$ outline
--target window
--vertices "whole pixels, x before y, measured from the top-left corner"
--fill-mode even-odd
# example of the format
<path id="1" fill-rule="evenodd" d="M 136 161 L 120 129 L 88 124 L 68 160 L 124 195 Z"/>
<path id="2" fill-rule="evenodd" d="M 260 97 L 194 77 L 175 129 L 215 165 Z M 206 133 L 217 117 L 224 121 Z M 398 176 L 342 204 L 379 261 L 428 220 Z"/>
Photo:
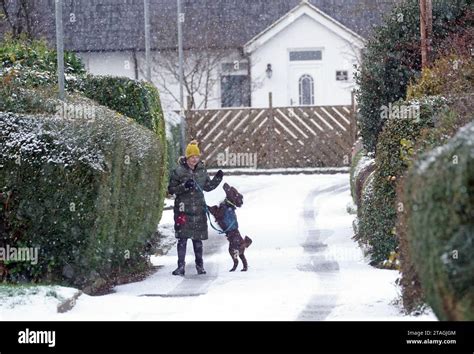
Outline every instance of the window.
<path id="1" fill-rule="evenodd" d="M 306 74 L 300 77 L 299 82 L 299 104 L 302 105 L 314 105 L 314 81 L 313 79 L 310 75 Z"/>
<path id="2" fill-rule="evenodd" d="M 289 60 L 292 61 L 305 61 L 318 60 L 322 60 L 322 51 L 320 50 L 307 50 L 303 51 L 291 51 L 289 54 Z"/>
<path id="3" fill-rule="evenodd" d="M 347 81 L 349 80 L 348 75 L 348 71 L 336 71 L 336 80 L 339 81 Z"/>
<path id="4" fill-rule="evenodd" d="M 250 106 L 249 81 L 248 76 L 244 75 L 226 75 L 221 77 L 221 107 L 235 107 Z"/>

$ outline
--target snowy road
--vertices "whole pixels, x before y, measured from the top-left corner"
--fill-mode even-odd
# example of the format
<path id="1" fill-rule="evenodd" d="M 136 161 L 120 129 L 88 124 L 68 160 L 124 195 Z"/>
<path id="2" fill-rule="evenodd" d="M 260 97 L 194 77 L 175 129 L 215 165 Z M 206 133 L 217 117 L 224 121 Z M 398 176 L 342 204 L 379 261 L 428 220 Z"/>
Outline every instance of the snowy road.
<path id="1" fill-rule="evenodd" d="M 395 271 L 375 269 L 367 265 L 359 248 L 351 239 L 353 233 L 351 224 L 354 217 L 346 212 L 346 205 L 351 201 L 347 174 L 330 175 L 279 175 L 257 176 L 226 176 L 225 181 L 234 186 L 244 195 L 244 205 L 237 212 L 241 233 L 252 238 L 254 242 L 246 252 L 250 271 L 229 273 L 231 262 L 226 239 L 210 229 L 210 239 L 204 242 L 206 275 L 196 276 L 192 246 L 189 241 L 185 278 L 170 275 L 176 264 L 176 247 L 168 255 L 153 258 L 154 265 L 161 266 L 157 272 L 143 281 L 116 287 L 113 294 L 94 297 L 83 295 L 71 311 L 65 314 L 49 313 L 47 319 L 68 320 L 358 320 L 424 320 L 435 319 L 432 314 L 417 317 L 405 316 L 391 302 L 399 297 L 395 281 L 399 274 Z M 40 319 L 47 311 L 8 311 L 0 309 L 2 319 Z M 208 205 L 216 204 L 225 197 L 221 185 L 214 191 L 205 195 Z M 172 223 L 172 211 L 165 211 L 161 224 Z"/>

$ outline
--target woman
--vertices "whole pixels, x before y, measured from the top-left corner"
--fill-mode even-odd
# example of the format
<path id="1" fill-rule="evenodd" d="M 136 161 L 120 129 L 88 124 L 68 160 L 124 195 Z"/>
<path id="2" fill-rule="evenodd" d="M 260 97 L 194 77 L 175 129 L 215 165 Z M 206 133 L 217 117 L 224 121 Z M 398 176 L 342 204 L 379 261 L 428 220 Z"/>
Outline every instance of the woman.
<path id="1" fill-rule="evenodd" d="M 178 161 L 178 165 L 171 174 L 169 183 L 168 192 L 176 195 L 174 207 L 175 234 L 178 239 L 178 268 L 171 273 L 174 275 L 185 275 L 185 261 L 187 241 L 190 237 L 192 239 L 195 256 L 196 268 L 198 274 L 206 274 L 203 263 L 203 247 L 202 240 L 208 239 L 206 207 L 203 191 L 212 191 L 219 185 L 223 177 L 223 171 L 219 170 L 211 181 L 203 162 L 204 161 L 200 161 L 200 152 L 197 141 L 193 140 L 186 146 L 185 157 L 181 157 Z"/>

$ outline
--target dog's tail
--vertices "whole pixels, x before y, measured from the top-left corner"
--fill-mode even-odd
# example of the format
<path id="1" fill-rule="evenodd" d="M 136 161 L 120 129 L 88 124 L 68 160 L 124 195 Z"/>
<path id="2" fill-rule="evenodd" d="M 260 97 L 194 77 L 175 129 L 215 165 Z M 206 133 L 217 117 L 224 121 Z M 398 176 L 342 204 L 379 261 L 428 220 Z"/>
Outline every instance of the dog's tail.
<path id="1" fill-rule="evenodd" d="M 248 248 L 252 243 L 252 239 L 251 239 L 247 236 L 245 236 L 244 241 L 245 247 Z"/>

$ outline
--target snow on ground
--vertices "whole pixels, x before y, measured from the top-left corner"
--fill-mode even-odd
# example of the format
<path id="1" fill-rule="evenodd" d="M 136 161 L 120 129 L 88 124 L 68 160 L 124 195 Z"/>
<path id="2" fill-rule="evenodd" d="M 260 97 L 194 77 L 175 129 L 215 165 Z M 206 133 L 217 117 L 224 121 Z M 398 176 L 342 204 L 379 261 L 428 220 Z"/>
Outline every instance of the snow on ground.
<path id="1" fill-rule="evenodd" d="M 93 297 L 82 294 L 73 310 L 63 314 L 56 313 L 56 306 L 38 302 L 35 306 L 19 305 L 12 308 L 0 307 L 0 319 L 11 320 L 23 319 L 38 320 L 44 319 L 53 320 L 437 320 L 432 313 L 416 317 L 404 315 L 391 303 L 399 297 L 399 288 L 394 284 L 399 272 L 371 268 L 364 259 L 361 251 L 353 241 L 351 224 L 354 217 L 345 211 L 350 198 L 347 174 L 330 175 L 276 175 L 254 176 L 225 176 L 224 180 L 238 189 L 244 196 L 244 205 L 237 212 L 241 233 L 252 238 L 254 242 L 246 252 L 250 271 L 229 273 L 231 262 L 226 239 L 210 228 L 209 239 L 204 242 L 206 275 L 197 276 L 194 267 L 192 246 L 189 241 L 185 278 L 172 276 L 171 272 L 176 266 L 176 251 L 175 247 L 166 255 L 152 258 L 153 263 L 160 267 L 157 272 L 141 282 L 117 286 L 112 294 Z M 207 205 L 214 205 L 225 197 L 220 185 L 215 191 L 206 194 Z M 159 228 L 170 231 L 173 221 L 172 210 L 165 210 Z"/>
<path id="2" fill-rule="evenodd" d="M 78 290 L 72 288 L 57 286 L 40 286 L 30 285 L 26 286 L 6 285 L 0 286 L 0 321 L 11 320 L 23 321 L 32 320 L 48 320 L 50 316 L 55 314 L 57 310 L 57 306 L 67 299 L 72 297 Z"/>

